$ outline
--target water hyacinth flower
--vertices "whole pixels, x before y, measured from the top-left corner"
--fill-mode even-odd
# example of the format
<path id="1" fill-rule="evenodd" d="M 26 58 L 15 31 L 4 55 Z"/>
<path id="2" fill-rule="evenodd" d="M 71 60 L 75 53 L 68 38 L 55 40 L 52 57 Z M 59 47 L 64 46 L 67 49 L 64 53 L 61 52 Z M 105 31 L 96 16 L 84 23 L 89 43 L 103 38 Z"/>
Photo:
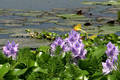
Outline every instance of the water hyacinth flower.
<path id="1" fill-rule="evenodd" d="M 110 73 L 113 69 L 113 62 L 109 59 L 107 59 L 105 63 L 103 61 L 102 63 L 103 69 L 102 70 L 104 74 L 106 74 Z"/>
<path id="2" fill-rule="evenodd" d="M 117 57 L 119 53 L 118 46 L 116 46 L 110 42 L 107 44 L 107 48 L 106 53 L 108 58 L 104 64 L 104 62 L 102 63 L 103 69 L 104 70 L 102 70 L 104 74 L 106 74 L 110 73 L 113 69 L 116 70 L 117 68 L 116 64 L 118 59 L 118 57 Z"/>
<path id="3" fill-rule="evenodd" d="M 84 44 L 83 43 L 79 43 L 77 41 L 74 47 L 73 45 L 72 52 L 74 55 L 73 55 L 76 59 L 76 57 L 81 59 L 85 59 L 85 55 L 87 54 L 87 50 L 85 49 L 84 48 Z"/>
<path id="4" fill-rule="evenodd" d="M 69 35 L 66 39 L 62 40 L 59 36 L 51 45 L 51 50 L 54 51 L 55 51 L 57 45 L 58 46 L 59 45 L 62 49 L 65 53 L 66 52 L 70 51 L 74 54 L 72 54 L 73 58 L 76 58 L 85 59 L 85 55 L 87 54 L 87 50 L 85 49 L 84 48 L 84 44 L 82 42 L 81 37 L 79 33 L 73 30 L 69 33 Z"/>
<path id="5" fill-rule="evenodd" d="M 61 46 L 63 42 L 63 40 L 59 37 L 49 46 L 51 46 L 51 50 L 54 51 L 55 51 L 57 46 Z"/>
<path id="6" fill-rule="evenodd" d="M 118 55 L 119 53 L 118 46 L 116 46 L 110 42 L 107 44 L 107 48 L 106 53 L 109 58 L 111 58 Z"/>
<path id="7" fill-rule="evenodd" d="M 82 44 L 80 51 L 79 56 L 81 59 L 85 59 L 86 58 L 85 55 L 87 54 L 87 50 L 85 49 L 84 48 L 84 44 Z M 83 47 L 82 48 L 82 46 L 83 46 Z"/>
<path id="8" fill-rule="evenodd" d="M 71 43 L 72 43 L 81 38 L 78 32 L 77 32 L 73 30 L 69 33 L 69 37 L 68 38 Z"/>
<path id="9" fill-rule="evenodd" d="M 4 55 L 6 55 L 8 57 L 12 57 L 12 59 L 16 59 L 17 54 L 18 50 L 18 44 L 15 44 L 15 43 L 13 40 L 11 44 L 8 40 L 8 43 L 3 47 L 3 51 Z"/>
<path id="10" fill-rule="evenodd" d="M 61 47 L 64 52 L 67 52 L 71 50 L 71 47 L 69 42 L 63 42 L 63 45 L 62 43 Z"/>

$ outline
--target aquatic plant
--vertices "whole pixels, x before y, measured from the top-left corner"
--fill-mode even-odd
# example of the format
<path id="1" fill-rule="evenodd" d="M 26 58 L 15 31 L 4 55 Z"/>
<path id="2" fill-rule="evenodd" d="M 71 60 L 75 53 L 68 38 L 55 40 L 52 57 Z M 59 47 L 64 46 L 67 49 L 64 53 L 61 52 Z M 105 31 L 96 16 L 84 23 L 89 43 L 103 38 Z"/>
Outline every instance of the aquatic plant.
<path id="1" fill-rule="evenodd" d="M 119 53 L 118 46 L 116 46 L 110 42 L 107 44 L 107 48 L 106 53 L 108 57 L 109 58 L 113 58 L 113 57 L 118 55 Z"/>
<path id="2" fill-rule="evenodd" d="M 8 57 L 12 57 L 12 59 L 16 59 L 17 54 L 18 50 L 18 44 L 15 44 L 15 43 L 13 40 L 11 44 L 8 40 L 8 43 L 3 47 L 3 51 L 4 55 L 6 55 Z"/>
<path id="3" fill-rule="evenodd" d="M 63 40 L 59 37 L 51 44 L 51 50 L 54 51 L 55 51 L 56 47 L 59 46 L 61 47 L 64 52 L 72 51 L 71 52 L 73 53 L 73 57 L 76 58 L 77 57 L 78 58 L 79 57 L 81 59 L 85 59 L 85 55 L 87 54 L 87 50 L 85 49 L 84 48 L 84 44 L 82 42 L 81 37 L 79 33 L 73 30 L 69 33 L 69 36 Z"/>
<path id="4" fill-rule="evenodd" d="M 4 49 L 3 54 L 1 51 L 0 54 L 0 80 L 19 80 L 17 79 L 26 80 L 40 80 L 38 79 L 47 80 L 120 80 L 120 75 L 119 77 L 120 71 L 120 56 L 118 51 L 118 47 L 120 47 L 120 39 L 118 35 L 112 34 L 100 36 L 98 36 L 94 39 L 93 40 L 89 39 L 82 39 L 83 35 L 73 30 L 67 34 L 69 35 L 65 37 L 58 37 L 54 40 L 50 46 L 45 46 L 43 45 L 37 48 L 22 48 L 18 50 L 18 45 L 13 42 L 12 43 L 8 42 L 4 47 Z M 18 51 L 15 58 L 18 58 L 15 60 L 8 57 L 8 53 L 13 52 L 9 50 L 15 49 L 15 45 L 17 50 Z M 11 58 L 14 55 L 10 55 Z M 53 55 L 50 54 L 52 53 Z"/>
<path id="5" fill-rule="evenodd" d="M 116 64 L 118 58 L 117 57 L 119 53 L 118 46 L 116 46 L 110 42 L 107 44 L 107 48 L 106 53 L 108 58 L 105 63 L 103 62 L 102 61 L 103 70 L 102 70 L 104 74 L 108 74 L 109 73 L 114 69 L 116 70 L 117 69 Z"/>

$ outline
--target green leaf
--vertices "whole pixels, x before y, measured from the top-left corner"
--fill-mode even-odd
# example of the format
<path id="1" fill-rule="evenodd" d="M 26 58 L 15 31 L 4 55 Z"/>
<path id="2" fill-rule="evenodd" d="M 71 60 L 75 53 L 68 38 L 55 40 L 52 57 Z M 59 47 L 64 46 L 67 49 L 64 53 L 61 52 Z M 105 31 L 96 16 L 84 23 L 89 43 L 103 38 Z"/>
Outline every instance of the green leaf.
<path id="1" fill-rule="evenodd" d="M 50 80 L 60 80 L 60 78 L 53 78 Z"/>
<path id="2" fill-rule="evenodd" d="M 27 68 L 23 69 L 17 69 L 11 70 L 9 74 L 17 76 L 24 74 L 26 72 Z"/>
<path id="3" fill-rule="evenodd" d="M 49 51 L 50 47 L 48 46 L 41 46 L 37 49 L 39 52 L 43 52 L 47 53 Z"/>
<path id="4" fill-rule="evenodd" d="M 61 54 L 62 48 L 59 46 L 57 46 L 55 51 L 55 55 L 58 56 Z"/>
<path id="5" fill-rule="evenodd" d="M 68 19 L 75 19 L 82 18 L 82 19 L 86 17 L 82 15 L 70 14 L 61 14 L 56 16 L 61 17 L 65 19 L 67 18 Z"/>
<path id="6" fill-rule="evenodd" d="M 28 77 L 26 80 L 39 80 L 40 78 L 39 78 L 39 75 L 40 73 L 33 72 Z M 45 80 L 42 78 L 42 80 Z M 44 76 L 43 76 L 44 77 Z"/>
<path id="7" fill-rule="evenodd" d="M 10 64 L 8 63 L 1 65 L 0 70 L 0 78 L 4 77 L 7 72 L 8 74 L 8 72 L 10 69 Z"/>
<path id="8" fill-rule="evenodd" d="M 35 54 L 32 53 L 29 48 L 23 48 L 25 49 L 21 49 L 18 54 L 18 62 L 20 63 L 24 63 L 27 67 L 31 67 L 34 66 L 35 62 L 35 58 L 36 58 Z"/>
<path id="9" fill-rule="evenodd" d="M 34 69 L 33 72 L 41 72 L 47 74 L 48 72 L 48 70 L 47 69 L 43 69 L 40 67 L 38 67 Z"/>
<path id="10" fill-rule="evenodd" d="M 36 56 L 37 60 L 36 58 L 37 62 L 36 62 L 41 68 L 45 68 L 48 67 L 47 64 L 49 60 L 50 56 L 50 54 L 44 53 L 40 54 L 42 55 L 39 54 Z"/>
<path id="11" fill-rule="evenodd" d="M 0 54 L 0 64 L 3 64 L 7 62 L 8 60 L 8 59 L 1 51 Z"/>
<path id="12" fill-rule="evenodd" d="M 114 75 L 108 75 L 107 79 L 110 80 L 117 80 L 116 76 Z"/>
<path id="13" fill-rule="evenodd" d="M 92 55 L 92 56 L 97 58 L 98 59 L 105 54 L 106 47 L 102 45 L 103 46 L 98 46 L 96 50 L 95 48 L 95 50 Z"/>
<path id="14" fill-rule="evenodd" d="M 66 68 L 63 74 L 61 75 L 65 78 L 72 78 L 69 80 L 75 79 L 76 80 L 80 77 L 86 75 L 88 75 L 88 72 L 86 70 L 82 70 L 77 66 L 73 64 L 68 64 L 64 67 Z"/>
<path id="15" fill-rule="evenodd" d="M 101 77 L 102 76 L 104 75 L 100 72 L 96 72 L 91 76 L 93 80 L 94 79 L 97 79 Z"/>

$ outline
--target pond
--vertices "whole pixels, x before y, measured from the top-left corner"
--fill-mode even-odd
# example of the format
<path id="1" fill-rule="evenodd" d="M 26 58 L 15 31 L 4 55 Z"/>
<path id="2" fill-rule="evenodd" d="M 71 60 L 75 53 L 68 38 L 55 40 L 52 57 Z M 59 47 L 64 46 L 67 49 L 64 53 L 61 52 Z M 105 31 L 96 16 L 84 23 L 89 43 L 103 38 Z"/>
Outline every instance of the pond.
<path id="1" fill-rule="evenodd" d="M 50 10 L 54 8 L 78 8 L 83 6 L 85 6 L 81 4 L 80 5 L 81 1 L 84 1 L 82 0 L 0 0 L 0 8 L 6 8 L 15 9 L 19 9 L 34 10 Z M 104 0 L 89 0 L 92 1 L 106 1 Z"/>
<path id="2" fill-rule="evenodd" d="M 31 39 L 29 35 L 25 31 L 25 29 L 30 29 L 33 31 L 37 31 L 39 32 L 44 31 L 48 31 L 55 32 L 61 34 L 63 34 L 69 32 L 71 29 L 72 31 L 73 26 L 77 24 L 81 24 L 83 25 L 87 23 L 91 23 L 92 25 L 88 27 L 87 26 L 87 31 L 91 33 L 91 34 L 94 33 L 98 32 L 99 25 L 106 25 L 104 26 L 100 29 L 105 31 L 104 32 L 105 34 L 110 33 L 117 33 L 117 35 L 120 35 L 120 28 L 118 24 L 114 26 L 110 26 L 106 24 L 108 22 L 112 20 L 116 20 L 117 18 L 117 11 L 120 10 L 120 8 L 115 6 L 97 5 L 91 5 L 81 4 L 83 0 L 0 0 L 0 42 L 0 49 L 8 40 L 12 41 L 13 40 L 21 45 L 19 46 L 22 47 L 27 47 L 25 46 L 33 47 L 37 47 L 41 45 L 49 45 L 50 43 L 50 42 L 46 40 L 47 41 L 41 40 Z M 78 10 L 82 10 L 84 14 L 79 16 L 80 15 L 76 15 L 77 11 L 80 11 Z M 104 0 L 97 0 L 102 2 L 106 0 Z M 98 1 L 96 0 L 91 0 L 94 1 Z M 92 14 L 90 17 L 89 14 Z M 108 26 L 110 27 L 105 27 Z"/>

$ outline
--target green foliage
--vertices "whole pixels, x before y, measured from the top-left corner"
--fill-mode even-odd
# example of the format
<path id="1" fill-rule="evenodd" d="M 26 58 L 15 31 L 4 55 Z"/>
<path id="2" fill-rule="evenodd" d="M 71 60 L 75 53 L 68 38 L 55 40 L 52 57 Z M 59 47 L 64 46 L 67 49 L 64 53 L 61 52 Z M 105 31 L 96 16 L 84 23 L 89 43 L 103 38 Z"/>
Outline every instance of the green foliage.
<path id="1" fill-rule="evenodd" d="M 115 44 L 115 45 L 120 47 L 120 45 L 118 41 L 120 40 L 118 35 L 112 34 L 108 34 L 110 35 L 99 36 L 94 39 L 95 40 L 87 39 L 83 38 L 83 42 L 85 45 L 86 50 L 87 48 L 87 52 L 86 59 L 82 60 L 80 59 L 76 59 L 72 57 L 72 52 L 63 52 L 59 45 L 58 47 L 57 47 L 55 52 L 51 52 L 50 50 L 50 46 L 39 46 L 41 47 L 34 49 L 36 50 L 32 50 L 29 48 L 24 48 L 19 50 L 16 61 L 11 59 L 12 58 L 8 58 L 2 53 L 0 53 L 0 80 L 120 80 L 120 76 L 119 78 L 120 72 L 120 56 L 119 54 L 118 59 L 117 70 L 113 71 L 109 74 L 108 75 L 104 75 L 102 72 L 102 61 L 103 63 L 106 59 L 107 58 L 105 53 L 106 49 L 106 44 L 110 41 Z"/>
<path id="2" fill-rule="evenodd" d="M 41 46 L 36 50 L 39 52 L 49 53 L 50 47 L 51 46 Z"/>
<path id="3" fill-rule="evenodd" d="M 31 35 L 30 36 L 33 38 L 40 39 L 45 39 L 51 41 L 51 40 L 55 40 L 55 38 L 59 36 L 57 33 L 52 32 L 48 32 L 44 31 L 40 33 L 38 32 L 33 32 L 28 29 L 24 30 Z"/>
<path id="4" fill-rule="evenodd" d="M 4 77 L 4 76 L 10 69 L 10 65 L 11 64 L 7 63 L 0 66 L 0 79 Z"/>
<path id="5" fill-rule="evenodd" d="M 23 63 L 28 67 L 34 66 L 35 60 L 35 56 L 32 52 L 31 53 L 29 48 L 28 48 L 23 48 L 25 49 L 21 49 L 18 54 L 18 60 L 17 58 L 18 62 L 19 63 Z"/>
<path id="6" fill-rule="evenodd" d="M 8 60 L 3 53 L 0 52 L 0 64 L 3 64 L 7 62 Z"/>
<path id="7" fill-rule="evenodd" d="M 95 50 L 92 55 L 94 58 L 95 56 L 97 60 L 98 59 L 102 57 L 105 53 L 106 48 L 103 44 L 102 46 L 98 46 Z"/>

